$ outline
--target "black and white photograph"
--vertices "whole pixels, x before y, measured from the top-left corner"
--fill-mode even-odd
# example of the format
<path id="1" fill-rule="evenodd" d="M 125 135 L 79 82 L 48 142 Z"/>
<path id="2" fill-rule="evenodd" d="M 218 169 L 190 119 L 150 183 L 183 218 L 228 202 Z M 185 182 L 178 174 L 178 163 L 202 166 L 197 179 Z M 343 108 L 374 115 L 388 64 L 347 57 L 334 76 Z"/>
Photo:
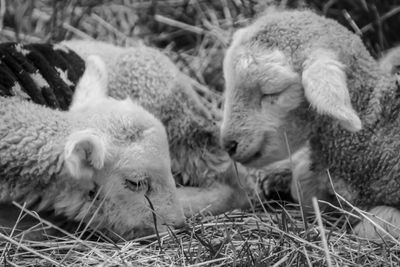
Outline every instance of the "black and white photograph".
<path id="1" fill-rule="evenodd" d="M 131 267 L 208 266 L 257 267 L 324 266 L 400 266 L 400 0 L 0 0 L 0 266 L 116 266 Z"/>

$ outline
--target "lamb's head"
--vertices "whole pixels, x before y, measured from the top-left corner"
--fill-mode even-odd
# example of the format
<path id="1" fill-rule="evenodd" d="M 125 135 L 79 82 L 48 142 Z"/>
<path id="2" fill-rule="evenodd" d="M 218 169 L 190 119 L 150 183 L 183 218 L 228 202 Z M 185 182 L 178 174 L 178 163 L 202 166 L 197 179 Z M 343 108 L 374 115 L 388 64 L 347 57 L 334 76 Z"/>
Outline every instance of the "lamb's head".
<path id="1" fill-rule="evenodd" d="M 278 11 L 274 10 L 256 20 L 253 24 L 236 32 L 224 60 L 224 75 L 226 82 L 223 123 L 221 129 L 221 143 L 232 158 L 246 165 L 259 167 L 288 157 L 288 145 L 292 153 L 302 147 L 310 136 L 310 131 L 317 128 L 315 121 L 322 121 L 331 125 L 339 123 L 342 129 L 354 132 L 361 129 L 361 121 L 352 105 L 350 97 L 354 92 L 349 92 L 346 75 L 347 67 L 357 73 L 356 60 L 373 61 L 367 52 L 359 38 L 335 22 L 316 15 L 309 11 Z"/>
<path id="2" fill-rule="evenodd" d="M 107 228 L 126 238 L 130 238 L 154 232 L 154 214 L 157 222 L 158 230 L 166 230 L 167 225 L 174 226 L 183 225 L 184 219 L 182 208 L 177 198 L 175 185 L 171 170 L 167 136 L 163 125 L 149 113 L 129 99 L 123 100 L 117 100 L 106 96 L 107 90 L 106 68 L 103 62 L 97 57 L 89 57 L 84 75 L 77 86 L 73 101 L 69 113 L 72 121 L 81 121 L 67 140 L 64 152 L 64 171 L 69 178 L 77 180 L 86 185 L 80 192 L 80 203 L 75 199 L 65 199 L 57 205 L 76 220 L 92 221 L 92 225 Z"/>

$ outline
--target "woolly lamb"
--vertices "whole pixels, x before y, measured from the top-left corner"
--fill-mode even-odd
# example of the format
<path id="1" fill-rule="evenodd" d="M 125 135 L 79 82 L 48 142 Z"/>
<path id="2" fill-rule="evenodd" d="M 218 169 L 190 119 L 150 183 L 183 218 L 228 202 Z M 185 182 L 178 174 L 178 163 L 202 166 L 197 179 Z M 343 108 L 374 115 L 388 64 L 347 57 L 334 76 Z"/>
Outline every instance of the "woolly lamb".
<path id="1" fill-rule="evenodd" d="M 103 62 L 97 57 L 89 57 L 85 71 L 77 86 L 69 112 L 55 110 L 15 97 L 0 97 L 0 203 L 8 203 L 12 201 L 27 202 L 27 207 L 36 211 L 54 210 L 72 220 L 90 222 L 93 227 L 108 230 L 110 234 L 115 233 L 127 239 L 154 232 L 153 212 L 145 198 L 148 197 L 154 206 L 154 211 L 157 216 L 158 229 L 166 231 L 166 225 L 181 226 L 184 221 L 183 211 L 176 195 L 176 190 L 170 167 L 170 160 L 166 132 L 161 123 L 153 116 L 128 98 L 124 100 L 116 100 L 106 96 L 107 73 Z"/>
<path id="2" fill-rule="evenodd" d="M 193 88 L 190 82 L 165 55 L 155 49 L 143 46 L 124 48 L 100 42 L 86 41 L 67 41 L 62 44 L 73 50 L 84 58 L 93 53 L 102 57 L 110 70 L 109 95 L 118 99 L 124 98 L 128 95 L 163 122 L 166 128 L 169 140 L 173 174 L 178 184 L 182 185 L 178 190 L 178 195 L 181 200 L 186 216 L 190 216 L 200 211 L 205 211 L 217 214 L 236 208 L 243 208 L 249 206 L 249 197 L 255 199 L 258 192 L 256 181 L 263 177 L 262 171 L 251 171 L 238 164 L 238 175 L 228 155 L 219 145 L 219 120 L 222 116 L 221 110 L 208 108 Z"/>
<path id="3" fill-rule="evenodd" d="M 312 196 L 333 201 L 334 193 L 327 174 L 328 169 L 336 192 L 351 203 L 376 215 L 389 222 L 392 226 L 375 221 L 392 234 L 398 237 L 400 222 L 400 187 L 399 168 L 400 130 L 399 112 L 400 108 L 399 91 L 394 78 L 382 72 L 377 63 L 369 54 L 359 37 L 332 20 L 317 15 L 310 11 L 284 11 L 269 9 L 250 25 L 236 32 L 224 60 L 224 74 L 226 86 L 223 121 L 221 129 L 221 142 L 233 159 L 247 166 L 292 170 L 293 177 L 291 191 L 295 199 L 301 198 L 306 205 L 310 205 Z M 377 238 L 378 234 L 365 218 L 354 229 L 356 234 L 370 238 Z"/>

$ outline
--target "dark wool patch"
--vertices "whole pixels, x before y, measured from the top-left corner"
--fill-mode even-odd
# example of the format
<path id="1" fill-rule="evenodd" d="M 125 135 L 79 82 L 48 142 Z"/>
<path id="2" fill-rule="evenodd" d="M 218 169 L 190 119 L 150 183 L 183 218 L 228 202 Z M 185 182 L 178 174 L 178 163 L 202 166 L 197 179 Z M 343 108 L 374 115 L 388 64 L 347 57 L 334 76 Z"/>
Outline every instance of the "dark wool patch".
<path id="1" fill-rule="evenodd" d="M 61 45 L 45 44 L 31 44 L 9 43 L 0 44 L 0 96 L 14 96 L 21 97 L 39 104 L 47 106 L 55 109 L 66 110 L 71 103 L 73 94 L 77 83 L 84 72 L 85 68 L 85 63 L 83 59 L 71 50 Z"/>

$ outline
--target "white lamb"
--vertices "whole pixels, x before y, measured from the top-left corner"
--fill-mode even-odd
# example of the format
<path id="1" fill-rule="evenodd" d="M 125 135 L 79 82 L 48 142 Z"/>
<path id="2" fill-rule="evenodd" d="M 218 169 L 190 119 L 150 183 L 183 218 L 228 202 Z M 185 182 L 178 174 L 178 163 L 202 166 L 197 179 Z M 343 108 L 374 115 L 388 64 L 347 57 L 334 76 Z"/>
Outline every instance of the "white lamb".
<path id="1" fill-rule="evenodd" d="M 91 226 L 113 232 L 127 239 L 154 232 L 153 212 L 145 196 L 153 203 L 159 230 L 166 230 L 167 225 L 180 226 L 184 221 L 182 208 L 177 198 L 175 185 L 171 171 L 167 137 L 164 127 L 156 118 L 128 98 L 124 100 L 116 100 L 107 96 L 107 74 L 104 63 L 97 57 L 88 57 L 85 73 L 77 86 L 73 102 L 68 112 L 53 110 L 21 99 L 0 97 L 0 203 L 10 203 L 11 201 L 26 202 L 28 208 L 36 211 L 53 210 L 71 220 L 78 221 L 91 222 Z"/>
<path id="2" fill-rule="evenodd" d="M 270 9 L 248 26 L 236 32 L 224 59 L 224 74 L 226 82 L 224 117 L 221 132 L 222 143 L 233 159 L 247 166 L 265 167 L 292 171 L 293 177 L 291 192 L 295 199 L 301 198 L 306 205 L 310 204 L 313 196 L 331 201 L 335 199 L 329 178 L 336 192 L 353 204 L 389 222 L 385 224 L 375 220 L 393 235 L 399 236 L 400 218 L 400 185 L 399 172 L 400 126 L 399 113 L 400 109 L 399 90 L 394 77 L 381 71 L 378 64 L 369 54 L 359 37 L 332 20 L 317 15 L 310 11 L 282 11 Z M 373 226 L 366 219 L 355 227 L 355 232 L 362 236 L 373 238 L 379 237 Z"/>

